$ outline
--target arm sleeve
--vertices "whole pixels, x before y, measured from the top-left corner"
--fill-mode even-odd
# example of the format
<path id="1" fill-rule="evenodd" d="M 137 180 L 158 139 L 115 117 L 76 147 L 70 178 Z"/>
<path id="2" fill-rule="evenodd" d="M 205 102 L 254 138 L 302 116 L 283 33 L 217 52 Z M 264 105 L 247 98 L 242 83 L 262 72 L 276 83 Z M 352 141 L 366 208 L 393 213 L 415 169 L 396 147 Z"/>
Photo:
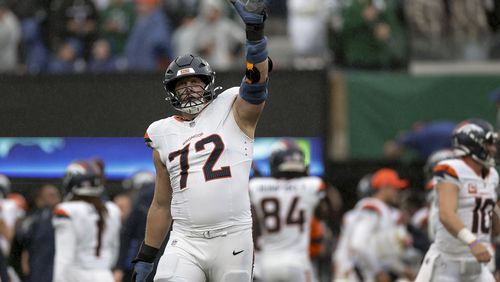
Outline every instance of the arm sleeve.
<path id="1" fill-rule="evenodd" d="M 68 268 L 73 262 L 75 258 L 76 240 L 76 236 L 71 219 L 68 217 L 60 217 L 54 216 L 53 223 L 55 234 L 55 247 L 54 270 L 54 282 L 63 282 L 71 280 L 66 276 L 70 271 Z"/>

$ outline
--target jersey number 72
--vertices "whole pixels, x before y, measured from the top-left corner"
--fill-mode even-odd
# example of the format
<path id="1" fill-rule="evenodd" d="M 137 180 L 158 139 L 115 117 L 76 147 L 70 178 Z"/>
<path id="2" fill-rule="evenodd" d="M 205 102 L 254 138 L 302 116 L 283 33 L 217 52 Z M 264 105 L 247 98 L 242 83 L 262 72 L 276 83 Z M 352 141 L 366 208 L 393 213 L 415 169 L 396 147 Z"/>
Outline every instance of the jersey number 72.
<path id="1" fill-rule="evenodd" d="M 214 147 L 208 158 L 204 164 L 203 169 L 205 180 L 206 181 L 222 178 L 231 177 L 231 171 L 229 166 L 224 166 L 219 169 L 215 170 L 214 167 L 217 161 L 225 148 L 224 143 L 219 135 L 214 134 L 200 140 L 195 143 L 195 152 L 205 150 L 205 145 L 210 143 L 214 143 Z M 180 189 L 186 188 L 187 184 L 187 180 L 189 172 L 189 164 L 188 160 L 189 154 L 189 148 L 191 144 L 190 142 L 181 149 L 170 153 L 168 157 L 169 161 L 173 161 L 175 158 L 180 157 L 180 166 L 181 170 L 180 175 L 181 175 L 180 182 Z"/>

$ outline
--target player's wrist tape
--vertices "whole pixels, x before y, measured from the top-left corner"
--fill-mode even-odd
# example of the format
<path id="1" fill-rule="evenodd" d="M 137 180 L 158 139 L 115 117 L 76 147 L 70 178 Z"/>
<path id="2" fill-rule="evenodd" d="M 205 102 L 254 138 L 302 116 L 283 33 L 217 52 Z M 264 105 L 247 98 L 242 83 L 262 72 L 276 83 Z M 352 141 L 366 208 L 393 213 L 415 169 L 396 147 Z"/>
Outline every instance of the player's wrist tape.
<path id="1" fill-rule="evenodd" d="M 479 242 L 480 244 L 480 241 L 476 239 L 477 240 L 475 240 L 467 245 L 470 246 L 468 247 L 472 248 L 478 244 Z"/>
<path id="2" fill-rule="evenodd" d="M 264 38 L 264 25 L 263 23 L 261 24 L 246 24 L 246 38 L 250 41 L 258 41 Z"/>
<path id="3" fill-rule="evenodd" d="M 246 60 L 252 64 L 256 64 L 262 62 L 268 57 L 267 40 L 264 36 L 261 40 L 253 41 L 247 40 L 246 45 L 247 49 L 246 56 Z"/>
<path id="4" fill-rule="evenodd" d="M 477 244 L 477 238 L 471 231 L 466 228 L 463 228 L 458 232 L 457 237 L 457 238 L 470 247 L 474 247 L 470 245 L 473 245 Z"/>
<path id="5" fill-rule="evenodd" d="M 159 249 L 148 245 L 143 242 L 142 243 L 138 253 L 136 257 L 132 262 L 142 261 L 150 263 L 153 263 L 159 251 Z"/>
<path id="6" fill-rule="evenodd" d="M 246 82 L 246 78 L 244 78 L 240 86 L 239 93 L 240 97 L 244 100 L 251 104 L 257 105 L 262 103 L 267 99 L 268 95 L 268 80 L 262 83 L 256 83 L 250 84 Z"/>

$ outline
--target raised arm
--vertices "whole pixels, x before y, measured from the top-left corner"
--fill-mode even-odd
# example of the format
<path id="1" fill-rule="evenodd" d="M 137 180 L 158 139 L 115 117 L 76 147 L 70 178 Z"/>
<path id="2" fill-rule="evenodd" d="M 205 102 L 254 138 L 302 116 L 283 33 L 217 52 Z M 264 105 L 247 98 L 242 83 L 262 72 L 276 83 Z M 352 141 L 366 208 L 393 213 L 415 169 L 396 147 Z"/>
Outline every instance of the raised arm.
<path id="1" fill-rule="evenodd" d="M 239 95 L 233 105 L 233 112 L 237 123 L 244 133 L 253 138 L 256 126 L 261 113 L 264 107 L 265 101 L 268 95 L 268 74 L 271 70 L 272 66 L 268 57 L 267 40 L 264 36 L 264 22 L 266 18 L 266 8 L 263 0 L 256 0 L 246 6 L 237 0 L 231 0 L 231 2 L 246 25 L 246 62 L 246 74 L 240 86 L 240 90 Z"/>

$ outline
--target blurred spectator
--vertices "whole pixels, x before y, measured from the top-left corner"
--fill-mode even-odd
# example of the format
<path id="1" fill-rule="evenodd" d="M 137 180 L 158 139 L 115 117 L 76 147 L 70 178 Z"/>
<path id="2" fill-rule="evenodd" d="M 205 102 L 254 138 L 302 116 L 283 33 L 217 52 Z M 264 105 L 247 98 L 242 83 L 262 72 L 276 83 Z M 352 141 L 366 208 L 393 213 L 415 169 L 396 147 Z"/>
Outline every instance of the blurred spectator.
<path id="1" fill-rule="evenodd" d="M 50 0 L 30 0 L 16 1 L 10 0 L 10 6 L 15 14 L 17 15 L 21 24 L 22 34 L 22 40 L 19 47 L 20 57 L 20 62 L 23 67 L 22 72 L 26 72 L 34 74 L 44 71 L 48 60 L 49 54 L 47 46 L 47 28 Z"/>
<path id="2" fill-rule="evenodd" d="M 61 202 L 61 195 L 59 189 L 52 185 L 45 185 L 34 192 L 34 211 L 21 222 L 15 236 L 15 243 L 22 249 L 21 262 L 21 266 L 23 281 L 30 282 L 51 282 L 53 274 L 54 244 L 54 232 L 52 224 L 52 210 L 57 204 Z"/>
<path id="3" fill-rule="evenodd" d="M 144 193 L 143 188 L 150 184 L 155 182 L 155 176 L 154 172 L 147 170 L 139 170 L 127 178 L 123 181 L 122 186 L 125 191 L 132 196 L 132 201 L 135 203 L 138 199 L 140 195 Z"/>
<path id="4" fill-rule="evenodd" d="M 163 70 L 167 65 L 171 59 L 171 33 L 169 20 L 160 8 L 159 4 L 159 0 L 136 0 L 136 20 L 129 37 L 125 49 L 125 53 L 129 69 L 136 71 L 152 71 Z"/>
<path id="5" fill-rule="evenodd" d="M 49 57 L 49 51 L 42 37 L 41 25 L 36 19 L 30 18 L 22 21 L 22 48 L 24 55 L 24 63 L 26 68 L 26 72 L 32 74 L 36 74 L 42 72 L 46 69 L 48 63 Z"/>
<path id="6" fill-rule="evenodd" d="M 342 47 L 345 67 L 354 68 L 377 69 L 394 69 L 405 67 L 407 63 L 407 39 L 405 35 L 404 26 L 400 17 L 401 13 L 400 1 L 396 0 L 352 0 L 343 6 L 342 14 L 344 21 L 342 33 Z"/>
<path id="7" fill-rule="evenodd" d="M 128 35 L 134 23 L 134 19 L 135 15 L 134 10 L 134 6 L 132 2 L 124 0 L 111 0 L 108 7 L 101 12 L 100 11 L 99 28 L 100 32 L 103 37 L 110 41 L 113 54 L 121 55 L 124 50 Z"/>
<path id="8" fill-rule="evenodd" d="M 419 122 L 415 123 L 412 129 L 399 135 L 393 140 L 387 141 L 384 146 L 384 152 L 387 157 L 394 158 L 402 156 L 406 151 L 411 150 L 417 153 L 417 157 L 425 160 L 431 154 L 437 150 L 447 148 L 451 148 L 452 133 L 456 125 L 456 123 L 445 121 L 434 121 L 432 122 Z"/>
<path id="9" fill-rule="evenodd" d="M 110 3 L 114 0 L 93 0 L 94 4 L 95 4 L 96 8 L 98 11 L 102 11 L 109 7 Z"/>
<path id="10" fill-rule="evenodd" d="M 495 104 L 496 108 L 496 128 L 497 130 L 500 129 L 500 87 L 498 87 L 489 94 L 489 97 L 491 101 Z"/>
<path id="11" fill-rule="evenodd" d="M 52 44 L 51 46 L 53 50 L 57 49 L 60 44 L 70 38 L 78 40 L 82 46 L 82 55 L 86 58 L 88 58 L 92 44 L 97 35 L 97 18 L 98 16 L 96 8 L 92 0 L 53 0 L 51 6 L 54 14 L 51 19 Z"/>
<path id="12" fill-rule="evenodd" d="M 500 1 L 496 0 L 485 0 L 485 6 L 487 13 L 489 25 L 494 33 L 489 53 L 490 59 L 500 59 Z"/>
<path id="13" fill-rule="evenodd" d="M 108 73 L 113 72 L 118 70 L 118 63 L 115 57 L 112 53 L 111 47 L 109 43 L 106 39 L 100 39 L 95 41 L 92 50 L 91 56 L 88 64 L 87 71 L 95 73 Z"/>
<path id="14" fill-rule="evenodd" d="M 131 262 L 144 238 L 146 223 L 147 213 L 153 197 L 155 186 L 155 177 L 154 173 L 147 171 L 140 171 L 124 180 L 123 185 L 125 190 L 132 191 L 136 194 L 131 213 L 123 225 L 121 230 L 120 251 L 116 268 L 115 266 L 114 276 L 116 281 L 131 281 L 131 276 L 133 271 L 133 267 Z M 151 274 L 148 281 L 152 281 L 154 274 Z"/>
<path id="15" fill-rule="evenodd" d="M 411 38 L 411 45 L 412 59 L 444 59 L 450 56 L 447 43 L 448 29 L 448 14 L 444 0 L 413 0 L 405 2 L 405 11 L 407 16 L 407 20 Z"/>
<path id="16" fill-rule="evenodd" d="M 5 0 L 0 0 L 0 72 L 14 72 L 17 66 L 18 52 L 18 45 L 20 41 L 21 37 L 21 29 L 20 24 L 16 16 L 9 8 Z"/>
<path id="17" fill-rule="evenodd" d="M 171 21 L 172 28 L 175 29 L 182 25 L 186 17 L 195 17 L 197 12 L 199 9 L 200 2 L 204 0 L 162 0 L 164 10 L 167 14 Z"/>
<path id="18" fill-rule="evenodd" d="M 184 35 L 189 34 L 193 41 L 183 43 L 191 43 L 193 47 L 187 47 L 187 50 L 194 48 L 194 53 L 204 57 L 215 70 L 222 71 L 230 69 L 237 64 L 240 65 L 243 61 L 243 45 L 245 41 L 245 32 L 243 27 L 231 20 L 226 15 L 226 4 L 221 0 L 206 0 L 201 3 L 199 13 L 191 27 L 193 31 L 185 31 Z M 177 46 L 175 52 L 180 55 L 188 52 L 181 46 Z"/>
<path id="19" fill-rule="evenodd" d="M 130 214 L 132 207 L 132 201 L 130 193 L 122 192 L 117 194 L 111 200 L 117 205 L 120 210 L 122 223 L 126 221 L 126 220 Z"/>
<path id="20" fill-rule="evenodd" d="M 331 0 L 287 0 L 288 15 L 287 20 L 288 34 L 291 40 L 293 52 L 297 58 L 296 61 L 302 58 L 317 58 L 319 61 L 324 63 L 327 55 L 327 44 L 326 40 L 327 30 L 326 32 L 328 13 L 329 12 L 327 3 Z"/>
<path id="21" fill-rule="evenodd" d="M 191 13 L 193 14 L 188 14 L 183 18 L 181 23 L 179 27 L 175 30 L 172 36 L 172 42 L 174 54 L 174 57 L 189 53 L 193 54 L 197 52 L 196 47 L 193 43 L 195 42 L 198 35 L 196 25 L 196 18 L 195 13 Z"/>
<path id="22" fill-rule="evenodd" d="M 56 55 L 52 55 L 49 61 L 47 71 L 50 73 L 55 73 L 59 74 L 70 73 L 82 72 L 85 68 L 85 63 L 81 57 L 81 53 L 82 47 L 78 40 L 68 40 L 60 46 L 58 50 Z"/>
<path id="23" fill-rule="evenodd" d="M 458 59 L 475 60 L 482 60 L 487 59 L 489 46 L 489 42 L 491 38 L 491 29 L 488 23 L 484 2 L 483 0 L 456 0 L 447 2 L 450 13 L 449 23 L 451 39 L 451 47 L 450 51 L 454 54 L 454 58 Z"/>

